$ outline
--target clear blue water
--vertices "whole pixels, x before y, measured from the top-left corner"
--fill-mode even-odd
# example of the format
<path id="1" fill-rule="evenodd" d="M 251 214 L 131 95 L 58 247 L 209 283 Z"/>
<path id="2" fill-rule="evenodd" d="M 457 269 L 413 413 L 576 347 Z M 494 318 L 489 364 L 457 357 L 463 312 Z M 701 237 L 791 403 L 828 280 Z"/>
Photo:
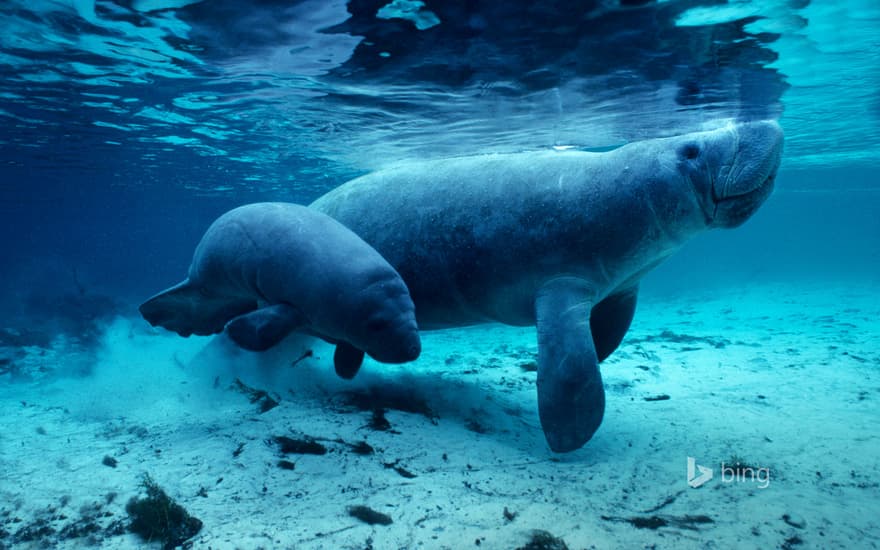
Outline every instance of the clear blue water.
<path id="1" fill-rule="evenodd" d="M 873 0 L 668 0 L 513 2 L 207 0 L 4 0 L 0 5 L 0 232 L 3 248 L 0 326 L 31 335 L 30 344 L 60 333 L 96 343 L 106 321 L 117 315 L 134 317 L 137 303 L 181 277 L 202 232 L 219 214 L 242 203 L 267 200 L 307 203 L 351 178 L 405 160 L 568 147 L 601 151 L 634 141 L 718 127 L 731 121 L 778 119 L 786 134 L 784 160 L 774 196 L 743 228 L 699 237 L 644 281 L 649 300 L 743 289 L 767 283 L 880 289 L 880 4 Z"/>
<path id="2" fill-rule="evenodd" d="M 829 4 L 803 1 L 737 2 L 654 2 L 506 3 L 502 6 L 445 4 L 418 8 L 443 22 L 431 27 L 405 8 L 399 17 L 373 17 L 382 2 L 165 2 L 11 1 L 0 6 L 0 145 L 2 229 L 8 238 L 4 276 L 14 279 L 28 264 L 50 256 L 95 284 L 139 294 L 153 280 L 167 280 L 211 220 L 232 205 L 266 199 L 306 203 L 349 178 L 400 160 L 571 146 L 596 150 L 635 140 L 717 126 L 731 119 L 779 118 L 787 134 L 783 173 L 772 223 L 805 224 L 814 199 L 841 205 L 824 220 L 839 215 L 851 222 L 831 224 L 847 241 L 860 233 L 864 244 L 855 245 L 876 262 L 877 249 L 872 212 L 854 207 L 878 198 L 876 168 L 880 154 L 880 75 L 878 59 L 878 7 L 868 0 Z"/>

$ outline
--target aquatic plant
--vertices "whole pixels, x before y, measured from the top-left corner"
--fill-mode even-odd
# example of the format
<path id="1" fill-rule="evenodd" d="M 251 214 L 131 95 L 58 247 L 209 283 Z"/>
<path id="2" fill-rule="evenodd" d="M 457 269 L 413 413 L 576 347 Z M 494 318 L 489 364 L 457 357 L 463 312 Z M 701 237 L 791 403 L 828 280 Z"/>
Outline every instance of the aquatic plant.
<path id="1" fill-rule="evenodd" d="M 562 538 L 556 537 L 544 530 L 534 530 L 531 534 L 529 541 L 524 545 L 515 550 L 568 550 L 568 546 Z"/>
<path id="2" fill-rule="evenodd" d="M 169 550 L 181 544 L 197 534 L 202 528 L 202 521 L 192 516 L 181 506 L 172 500 L 158 484 L 147 473 L 142 478 L 141 486 L 146 493 L 146 497 L 142 498 L 133 497 L 127 504 L 125 508 L 131 519 L 129 530 L 148 542 L 158 541 L 163 543 L 163 548 Z"/>

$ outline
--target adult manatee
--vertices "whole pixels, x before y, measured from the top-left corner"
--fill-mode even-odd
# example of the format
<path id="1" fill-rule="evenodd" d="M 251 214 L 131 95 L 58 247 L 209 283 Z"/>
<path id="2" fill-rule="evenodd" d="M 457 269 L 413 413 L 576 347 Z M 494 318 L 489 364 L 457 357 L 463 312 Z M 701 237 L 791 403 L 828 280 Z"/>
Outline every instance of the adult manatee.
<path id="1" fill-rule="evenodd" d="M 606 153 L 555 151 L 477 156 L 414 163 L 372 173 L 349 182 L 319 198 L 310 206 L 339 220 L 380 252 L 403 277 L 415 302 L 419 326 L 424 330 L 489 322 L 538 326 L 538 401 L 541 424 L 551 449 L 560 453 L 578 449 L 590 439 L 602 421 L 605 398 L 598 364 L 617 348 L 632 320 L 640 278 L 694 235 L 710 227 L 736 227 L 750 217 L 771 192 L 781 155 L 783 136 L 776 122 L 753 122 L 684 136 L 632 143 Z"/>
<path id="2" fill-rule="evenodd" d="M 187 279 L 151 298 L 139 307 L 146 321 L 185 336 L 214 334 L 226 330 L 231 339 L 243 348 L 255 351 L 267 350 L 295 330 L 317 335 L 336 345 L 334 360 L 337 373 L 346 378 L 354 377 L 366 352 L 377 361 L 399 363 L 416 359 L 421 349 L 413 304 L 406 286 L 397 273 L 380 254 L 340 223 L 325 215 L 300 205 L 285 203 L 256 203 L 234 209 L 224 214 L 211 225 L 196 248 Z"/>

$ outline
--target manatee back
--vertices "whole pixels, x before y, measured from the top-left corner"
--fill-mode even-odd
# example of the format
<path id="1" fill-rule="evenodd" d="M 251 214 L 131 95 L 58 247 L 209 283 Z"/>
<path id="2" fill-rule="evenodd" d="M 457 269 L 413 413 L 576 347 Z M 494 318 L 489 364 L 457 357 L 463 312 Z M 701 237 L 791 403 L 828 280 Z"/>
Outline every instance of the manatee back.
<path id="1" fill-rule="evenodd" d="M 190 273 L 190 279 L 227 293 L 253 295 L 268 303 L 286 303 L 298 307 L 317 325 L 340 324 L 342 315 L 335 312 L 351 308 L 361 290 L 375 281 L 396 278 L 397 274 L 380 254 L 340 223 L 325 215 L 298 204 L 286 203 L 256 203 L 237 208 L 223 215 L 210 227 L 196 251 Z"/>
<path id="2" fill-rule="evenodd" d="M 659 237 L 653 210 L 641 188 L 643 181 L 637 174 L 660 174 L 651 161 L 634 154 L 628 161 L 626 151 L 609 153 L 549 152 L 467 157 L 420 163 L 376 172 L 347 183 L 316 200 L 311 206 L 340 220 L 385 256 L 403 277 L 415 302 L 421 329 L 496 321 L 521 325 L 534 324 L 534 295 L 543 282 L 561 272 L 612 285 L 641 260 L 634 259 L 631 251 L 643 249 L 644 239 Z"/>

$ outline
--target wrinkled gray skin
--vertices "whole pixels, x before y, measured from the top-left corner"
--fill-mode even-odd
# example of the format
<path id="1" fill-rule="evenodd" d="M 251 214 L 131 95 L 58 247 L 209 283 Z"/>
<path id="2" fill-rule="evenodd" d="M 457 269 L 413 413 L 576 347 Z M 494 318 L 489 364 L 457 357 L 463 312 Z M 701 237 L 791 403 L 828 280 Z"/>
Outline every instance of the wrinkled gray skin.
<path id="1" fill-rule="evenodd" d="M 364 352 L 380 362 L 401 363 L 416 359 L 421 349 L 413 303 L 402 279 L 381 255 L 341 224 L 329 217 L 300 205 L 285 203 L 256 203 L 234 209 L 221 216 L 210 226 L 196 249 L 186 280 L 148 300 L 140 308 L 143 317 L 153 325 L 158 325 L 184 336 L 214 334 L 226 330 L 232 340 L 245 349 L 260 351 L 270 348 L 294 330 L 317 335 L 337 345 L 334 360 L 337 372 L 345 378 L 352 378 L 361 364 Z"/>
<path id="2" fill-rule="evenodd" d="M 710 227 L 736 227 L 750 217 L 771 192 L 782 149 L 782 131 L 775 122 L 756 122 L 703 133 L 632 143 L 607 153 L 549 152 L 478 156 L 417 163 L 368 174 L 327 193 L 310 206 L 344 223 L 382 254 L 401 273 L 415 303 L 419 325 L 423 330 L 491 322 L 537 326 L 539 349 L 537 387 L 540 419 L 550 448 L 560 453 L 578 449 L 592 437 L 604 415 L 604 392 L 598 364 L 617 348 L 630 324 L 634 312 L 639 279 L 694 235 Z"/>

